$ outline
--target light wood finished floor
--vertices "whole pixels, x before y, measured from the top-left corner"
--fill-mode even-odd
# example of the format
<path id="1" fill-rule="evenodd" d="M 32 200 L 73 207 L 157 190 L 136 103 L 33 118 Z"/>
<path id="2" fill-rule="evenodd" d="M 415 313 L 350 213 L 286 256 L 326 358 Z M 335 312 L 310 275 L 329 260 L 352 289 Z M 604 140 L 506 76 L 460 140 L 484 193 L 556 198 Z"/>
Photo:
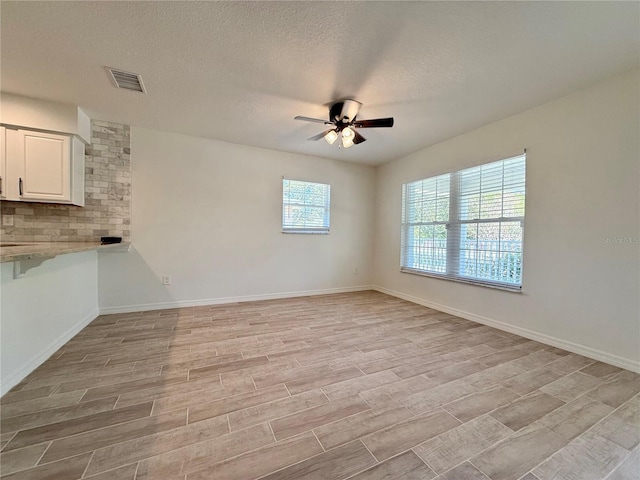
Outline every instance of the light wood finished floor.
<path id="1" fill-rule="evenodd" d="M 491 328 L 375 292 L 358 293 L 104 316 L 99 317 L 2 399 L 0 440 L 2 479 L 109 480 L 153 479 L 274 480 L 297 479 L 332 480 L 432 479 L 451 480 L 638 480 L 640 469 L 640 378 L 636 374 Z"/>

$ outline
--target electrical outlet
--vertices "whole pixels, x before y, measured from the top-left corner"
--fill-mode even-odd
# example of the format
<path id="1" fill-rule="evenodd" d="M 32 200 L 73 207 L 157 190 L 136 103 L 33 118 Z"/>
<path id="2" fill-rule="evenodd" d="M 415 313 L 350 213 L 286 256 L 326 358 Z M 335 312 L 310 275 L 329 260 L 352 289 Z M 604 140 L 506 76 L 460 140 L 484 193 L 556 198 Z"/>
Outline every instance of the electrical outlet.
<path id="1" fill-rule="evenodd" d="M 163 285 L 171 285 L 171 276 L 169 275 L 163 275 L 162 280 Z"/>

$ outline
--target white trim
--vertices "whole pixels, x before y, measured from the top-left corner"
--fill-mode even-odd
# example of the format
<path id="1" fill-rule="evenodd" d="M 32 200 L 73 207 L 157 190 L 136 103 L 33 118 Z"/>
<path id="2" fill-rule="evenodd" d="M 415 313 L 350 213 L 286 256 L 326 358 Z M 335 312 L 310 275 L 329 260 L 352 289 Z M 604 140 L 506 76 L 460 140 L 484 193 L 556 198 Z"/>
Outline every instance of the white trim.
<path id="1" fill-rule="evenodd" d="M 16 372 L 9 376 L 3 378 L 0 387 L 0 396 L 3 395 L 25 378 L 38 367 L 42 364 L 52 355 L 76 335 L 90 323 L 98 317 L 100 313 L 97 307 L 96 307 L 77 323 L 52 342 L 40 353 L 27 362 Z"/>
<path id="2" fill-rule="evenodd" d="M 370 285 L 365 285 L 361 286 L 344 287 L 325 289 L 290 292 L 251 295 L 232 297 L 224 297 L 207 299 L 189 300 L 167 302 L 144 304 L 116 306 L 100 308 L 100 314 L 125 313 L 144 311 L 191 307 L 257 301 L 289 298 L 307 296 L 312 296 L 365 291 L 375 289 Z"/>
<path id="3" fill-rule="evenodd" d="M 383 293 L 447 313 L 520 336 L 562 349 L 635 372 L 640 374 L 640 361 L 635 360 L 623 357 L 542 333 L 509 324 L 501 321 L 478 315 L 451 307 L 426 300 L 410 295 L 398 292 L 379 286 L 373 285 L 373 290 Z"/>

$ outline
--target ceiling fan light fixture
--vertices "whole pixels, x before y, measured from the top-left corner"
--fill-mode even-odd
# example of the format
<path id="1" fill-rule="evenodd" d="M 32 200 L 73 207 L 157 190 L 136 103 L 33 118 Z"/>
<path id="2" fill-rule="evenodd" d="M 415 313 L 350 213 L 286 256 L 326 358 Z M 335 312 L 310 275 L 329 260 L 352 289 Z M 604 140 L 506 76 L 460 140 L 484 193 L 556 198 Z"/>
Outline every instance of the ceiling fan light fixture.
<path id="1" fill-rule="evenodd" d="M 328 144 L 332 145 L 336 140 L 338 137 L 338 135 L 336 131 L 334 130 L 330 130 L 324 137 L 324 138 Z"/>
<path id="2" fill-rule="evenodd" d="M 355 135 L 354 136 L 354 132 L 350 127 L 346 127 L 342 130 L 342 134 L 343 140 L 344 142 L 344 139 L 348 139 L 352 141 Z"/>
<path id="3" fill-rule="evenodd" d="M 354 145 L 354 143 L 352 137 L 347 137 L 345 138 L 343 134 L 342 143 L 342 147 L 345 148 L 349 148 Z"/>

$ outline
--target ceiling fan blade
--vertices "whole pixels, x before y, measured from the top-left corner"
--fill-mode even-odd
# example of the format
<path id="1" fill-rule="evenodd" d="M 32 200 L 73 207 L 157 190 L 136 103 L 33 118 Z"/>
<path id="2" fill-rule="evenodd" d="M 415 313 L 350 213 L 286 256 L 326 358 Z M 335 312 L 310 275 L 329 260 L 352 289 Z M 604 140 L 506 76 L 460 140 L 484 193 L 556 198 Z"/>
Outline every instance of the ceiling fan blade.
<path id="1" fill-rule="evenodd" d="M 353 125 L 354 127 L 363 128 L 392 127 L 394 124 L 394 120 L 392 116 L 388 118 L 384 118 L 365 120 L 359 120 L 354 122 Z"/>
<path id="2" fill-rule="evenodd" d="M 304 121 L 318 123 L 327 124 L 331 124 L 331 122 L 324 120 L 318 119 L 302 116 L 297 116 L 293 119 Z"/>
<path id="3" fill-rule="evenodd" d="M 359 144 L 367 140 L 366 139 L 366 138 L 361 135 L 356 131 L 354 129 L 354 138 L 353 143 L 355 144 Z"/>
<path id="4" fill-rule="evenodd" d="M 330 129 L 309 138 L 307 139 L 309 140 L 316 141 L 321 139 L 328 133 L 334 129 Z"/>

